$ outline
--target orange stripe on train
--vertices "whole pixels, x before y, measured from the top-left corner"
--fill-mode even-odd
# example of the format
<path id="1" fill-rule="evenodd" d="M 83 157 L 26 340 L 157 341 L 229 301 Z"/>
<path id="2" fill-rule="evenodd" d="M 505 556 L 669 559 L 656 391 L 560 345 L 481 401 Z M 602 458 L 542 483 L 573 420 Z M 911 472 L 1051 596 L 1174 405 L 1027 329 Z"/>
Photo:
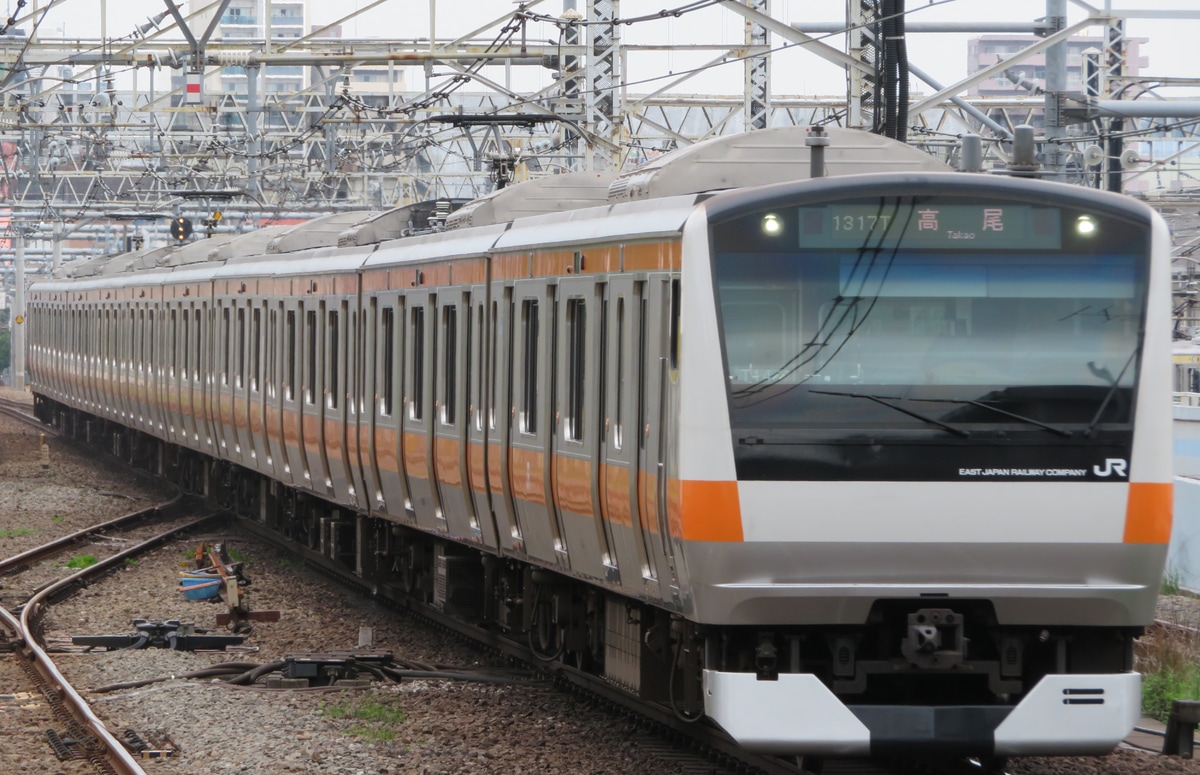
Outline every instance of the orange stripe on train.
<path id="1" fill-rule="evenodd" d="M 737 481 L 710 481 L 684 480 L 680 484 L 677 526 L 675 517 L 672 513 L 672 530 L 679 530 L 682 538 L 689 541 L 729 542 L 742 542 L 744 538 Z M 673 493 L 669 493 L 668 500 L 673 500 Z"/>
<path id="2" fill-rule="evenodd" d="M 1170 541 L 1173 505 L 1173 485 L 1169 483 L 1130 483 L 1127 505 L 1124 535 L 1124 543 L 1166 544 Z"/>

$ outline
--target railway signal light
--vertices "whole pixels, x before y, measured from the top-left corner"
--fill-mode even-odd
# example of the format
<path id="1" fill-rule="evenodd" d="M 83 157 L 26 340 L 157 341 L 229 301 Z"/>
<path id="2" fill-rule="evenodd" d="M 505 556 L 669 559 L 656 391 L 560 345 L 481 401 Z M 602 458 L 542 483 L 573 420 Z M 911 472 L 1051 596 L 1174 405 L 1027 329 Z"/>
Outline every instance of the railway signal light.
<path id="1" fill-rule="evenodd" d="M 173 238 L 179 241 L 185 240 L 192 234 L 193 228 L 192 221 L 182 216 L 178 216 L 171 222 L 170 231 Z"/>

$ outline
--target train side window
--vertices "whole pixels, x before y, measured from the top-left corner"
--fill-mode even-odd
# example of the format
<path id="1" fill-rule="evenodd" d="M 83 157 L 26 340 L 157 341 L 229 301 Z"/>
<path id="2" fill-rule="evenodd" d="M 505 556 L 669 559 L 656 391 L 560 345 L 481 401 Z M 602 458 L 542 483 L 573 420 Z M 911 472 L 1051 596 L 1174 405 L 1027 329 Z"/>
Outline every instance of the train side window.
<path id="1" fill-rule="evenodd" d="M 412 399 L 409 406 L 410 416 L 413 420 L 421 420 L 423 416 L 424 361 L 425 357 L 425 309 L 419 306 L 412 309 L 412 319 L 411 323 L 413 344 L 411 376 L 412 380 L 411 391 Z"/>
<path id="2" fill-rule="evenodd" d="M 144 358 L 147 364 L 146 371 L 151 374 L 155 373 L 158 363 L 157 359 L 158 355 L 155 346 L 156 342 L 155 338 L 156 328 L 155 324 L 157 316 L 152 309 L 147 317 L 145 333 L 146 333 L 146 345 L 144 354 Z"/>
<path id="3" fill-rule="evenodd" d="M 173 306 L 170 311 L 169 318 L 170 324 L 171 361 L 169 369 L 169 374 L 170 378 L 174 379 L 178 371 L 180 355 L 180 349 L 178 346 L 179 327 L 178 312 Z"/>
<path id="4" fill-rule="evenodd" d="M 200 308 L 193 309 L 193 329 L 194 345 L 192 349 L 192 358 L 193 380 L 198 383 L 200 379 L 200 367 L 202 355 L 203 338 L 203 333 L 201 324 L 202 314 Z"/>
<path id="5" fill-rule="evenodd" d="M 444 338 L 443 359 L 443 369 L 441 419 L 442 424 L 452 426 L 456 423 L 457 365 L 458 355 L 457 306 L 446 306 L 443 310 L 443 334 Z"/>
<path id="6" fill-rule="evenodd" d="M 340 334 L 340 320 L 338 310 L 329 311 L 329 341 L 328 378 L 329 390 L 328 404 L 330 408 L 337 409 L 339 404 L 338 397 L 340 386 L 339 378 Z"/>
<path id="7" fill-rule="evenodd" d="M 190 315 L 188 309 L 182 309 L 181 314 L 180 357 L 181 362 L 180 369 L 180 375 L 182 379 L 190 379 L 190 373 L 191 352 L 190 329 Z"/>
<path id="8" fill-rule="evenodd" d="M 679 279 L 673 279 L 671 283 L 670 349 L 670 368 L 675 371 L 679 366 L 680 329 L 681 288 Z"/>
<path id="9" fill-rule="evenodd" d="M 237 310 L 236 351 L 236 368 L 235 383 L 238 388 L 244 387 L 246 372 L 246 317 L 244 308 L 240 307 Z"/>
<path id="10" fill-rule="evenodd" d="M 497 367 L 500 356 L 498 348 L 499 344 L 499 301 L 493 301 L 491 311 L 490 327 L 491 335 L 490 351 L 497 362 L 492 365 Z M 496 414 L 495 410 L 497 399 L 497 392 L 500 381 L 493 373 L 491 381 L 490 397 L 488 403 L 488 430 L 496 431 Z M 508 354 L 504 354 L 506 364 L 510 363 Z"/>
<path id="11" fill-rule="evenodd" d="M 619 296 L 617 303 L 616 336 L 616 356 L 615 406 L 613 429 L 613 444 L 616 449 L 621 449 L 623 442 L 624 397 L 625 393 L 624 383 L 626 376 L 625 371 L 626 305 L 624 296 Z"/>
<path id="12" fill-rule="evenodd" d="M 318 366 L 317 355 L 317 334 L 318 320 L 316 311 L 306 311 L 306 320 L 307 370 L 305 374 L 305 385 L 304 389 L 306 403 L 311 405 L 315 403 L 315 387 Z"/>
<path id="13" fill-rule="evenodd" d="M 230 310 L 226 307 L 222 307 L 222 335 L 220 340 L 222 344 L 223 353 L 222 370 L 222 382 L 225 386 L 230 384 L 231 358 L 231 321 Z"/>
<path id="14" fill-rule="evenodd" d="M 524 434 L 537 434 L 538 376 L 539 305 L 537 300 L 527 299 L 522 302 L 522 313 L 521 317 L 524 359 L 522 377 L 522 388 L 520 429 Z"/>
<path id="15" fill-rule="evenodd" d="M 286 380 L 285 391 L 287 400 L 295 400 L 296 370 L 297 324 L 295 311 L 288 310 L 286 316 L 286 328 L 287 342 L 286 347 L 287 367 L 285 373 Z"/>
<path id="16" fill-rule="evenodd" d="M 267 334 L 266 341 L 267 345 L 266 358 L 263 371 L 264 375 L 264 389 L 273 399 L 276 395 L 278 372 L 277 360 L 278 354 L 278 310 L 271 307 L 268 311 L 267 322 Z"/>
<path id="17" fill-rule="evenodd" d="M 140 371 L 144 368 L 145 328 L 145 309 L 139 309 L 133 319 L 135 327 L 133 343 L 133 347 L 132 364 L 136 370 Z"/>
<path id="18" fill-rule="evenodd" d="M 381 388 L 382 400 L 382 415 L 391 416 L 393 411 L 395 339 L 395 309 L 386 306 L 382 311 L 381 327 L 383 332 Z"/>
<path id="19" fill-rule="evenodd" d="M 648 302 L 644 297 L 641 303 L 641 307 L 638 350 L 638 385 L 637 389 L 639 414 L 637 428 L 638 448 L 644 450 L 645 446 L 646 434 L 640 431 L 646 427 L 645 407 L 648 399 L 646 375 L 647 369 L 646 360 L 648 344 L 647 336 Z"/>
<path id="20" fill-rule="evenodd" d="M 586 381 L 586 325 L 587 321 L 585 300 L 581 298 L 567 299 L 566 319 L 567 333 L 567 396 L 565 438 L 572 441 L 582 441 L 584 437 L 584 412 Z"/>
<path id="21" fill-rule="evenodd" d="M 467 321 L 467 368 L 469 372 L 467 382 L 470 392 L 468 398 L 472 407 L 472 416 L 470 420 L 478 432 L 484 428 L 484 305 L 476 305 L 468 313 L 470 317 Z"/>
<path id="22" fill-rule="evenodd" d="M 256 307 L 252 312 L 250 347 L 250 387 L 252 391 L 258 392 L 260 388 L 260 380 L 261 376 L 260 367 L 261 345 L 261 332 L 262 326 L 261 309 Z"/>

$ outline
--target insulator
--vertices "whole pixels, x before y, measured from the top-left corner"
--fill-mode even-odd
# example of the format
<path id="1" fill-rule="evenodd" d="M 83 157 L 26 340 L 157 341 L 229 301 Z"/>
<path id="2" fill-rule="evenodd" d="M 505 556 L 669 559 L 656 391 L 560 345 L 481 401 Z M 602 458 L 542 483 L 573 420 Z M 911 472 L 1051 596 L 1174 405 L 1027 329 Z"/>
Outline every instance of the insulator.
<path id="1" fill-rule="evenodd" d="M 248 66 L 251 62 L 252 52 L 248 51 L 222 51 L 214 53 L 215 64 L 223 66 Z"/>

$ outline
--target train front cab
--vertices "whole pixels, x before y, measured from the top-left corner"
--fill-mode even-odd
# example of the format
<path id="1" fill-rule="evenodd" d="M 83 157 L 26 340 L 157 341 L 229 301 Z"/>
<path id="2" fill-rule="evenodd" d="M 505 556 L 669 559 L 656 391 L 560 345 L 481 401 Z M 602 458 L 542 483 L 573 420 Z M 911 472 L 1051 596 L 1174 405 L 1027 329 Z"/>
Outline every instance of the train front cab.
<path id="1" fill-rule="evenodd" d="M 776 753 L 851 755 L 907 752 L 990 755 L 1097 753 L 1109 750 L 1128 733 L 1140 711 L 1140 676 L 1132 669 L 1132 639 L 1152 620 L 1170 529 L 1171 488 L 1167 234 L 1160 218 L 1138 203 L 1068 187 L 961 175 L 881 176 L 849 177 L 714 197 L 684 233 L 680 546 L 693 617 L 705 639 L 705 711 L 748 748 Z M 731 495 L 717 504 L 688 496 L 696 480 Z M 722 536 L 703 534 L 717 519 L 728 525 Z M 982 232 L 986 218 L 1007 233 Z"/>

